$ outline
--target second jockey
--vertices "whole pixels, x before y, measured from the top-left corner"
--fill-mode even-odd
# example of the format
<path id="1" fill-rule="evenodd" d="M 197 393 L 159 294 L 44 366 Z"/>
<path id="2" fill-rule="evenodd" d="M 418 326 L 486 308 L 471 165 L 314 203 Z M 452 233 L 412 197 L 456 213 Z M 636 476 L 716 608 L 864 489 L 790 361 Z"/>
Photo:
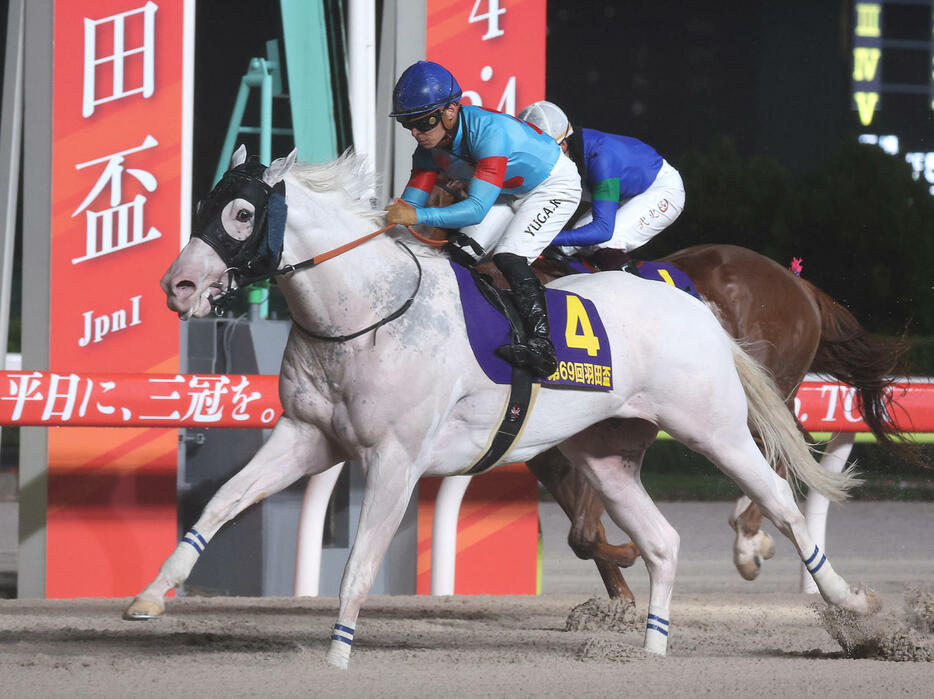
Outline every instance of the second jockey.
<path id="1" fill-rule="evenodd" d="M 540 101 L 527 106 L 518 116 L 552 136 L 579 168 L 585 188 L 585 196 L 592 200 L 592 210 L 576 221 L 575 228 L 559 233 L 552 244 L 566 248 L 580 248 L 583 254 L 590 255 L 598 249 L 615 249 L 626 253 L 645 244 L 677 219 L 685 204 L 685 191 L 680 173 L 650 146 L 635 138 L 605 133 L 588 128 L 574 129 L 563 111 L 556 105 L 547 101 Z"/>
<path id="2" fill-rule="evenodd" d="M 527 344 L 505 344 L 497 350 L 501 357 L 538 375 L 548 377 L 558 369 L 550 333 L 544 289 L 528 266 L 552 241 L 575 211 L 581 196 L 580 177 L 574 164 L 562 155 L 556 140 L 510 115 L 459 103 L 463 92 L 454 77 L 442 65 L 422 60 L 406 69 L 394 87 L 392 116 L 417 140 L 411 177 L 402 195 L 386 208 L 388 224 L 423 225 L 457 229 L 481 246 L 483 258 L 489 254 L 510 285 L 528 337 Z M 447 207 L 429 208 L 424 207 L 439 172 L 468 184 L 466 198 Z"/>

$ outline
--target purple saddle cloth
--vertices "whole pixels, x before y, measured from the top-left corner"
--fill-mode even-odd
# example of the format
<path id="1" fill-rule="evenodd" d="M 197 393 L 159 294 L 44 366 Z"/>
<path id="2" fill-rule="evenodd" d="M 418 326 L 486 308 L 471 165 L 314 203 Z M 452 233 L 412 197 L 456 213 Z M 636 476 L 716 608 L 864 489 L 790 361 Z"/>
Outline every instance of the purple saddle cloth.
<path id="1" fill-rule="evenodd" d="M 700 295 L 689 276 L 672 264 L 652 261 L 640 261 L 635 263 L 640 278 L 666 282 L 680 289 L 701 300 Z"/>
<path id="2" fill-rule="evenodd" d="M 544 385 L 560 386 L 608 391 L 612 389 L 612 373 L 610 343 L 602 322 L 593 303 L 587 299 L 566 291 L 546 288 L 546 297 L 553 343 L 555 347 L 559 368 L 551 377 L 534 379 Z M 469 271 L 452 261 L 451 265 L 457 278 L 469 340 L 478 363 L 491 380 L 499 384 L 510 384 L 512 380 L 512 365 L 495 354 L 496 347 L 510 343 L 510 328 L 508 320 L 483 297 Z"/>
<path id="3" fill-rule="evenodd" d="M 682 290 L 700 300 L 702 299 L 693 282 L 688 275 L 678 268 L 670 263 L 650 261 L 633 261 L 636 266 L 639 277 L 643 279 L 666 282 Z M 593 268 L 574 258 L 567 258 L 564 263 L 578 273 L 590 274 L 595 272 Z"/>

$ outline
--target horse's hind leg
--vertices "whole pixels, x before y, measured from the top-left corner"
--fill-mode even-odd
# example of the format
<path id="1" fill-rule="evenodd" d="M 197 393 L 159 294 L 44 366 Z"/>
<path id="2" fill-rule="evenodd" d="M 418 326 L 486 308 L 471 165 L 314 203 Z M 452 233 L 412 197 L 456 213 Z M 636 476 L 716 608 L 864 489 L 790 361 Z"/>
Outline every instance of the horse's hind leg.
<path id="1" fill-rule="evenodd" d="M 658 428 L 642 420 L 613 420 L 603 422 L 573 437 L 561 445 L 561 449 L 585 475 L 600 494 L 613 521 L 631 536 L 641 552 L 650 576 L 650 591 L 644 647 L 647 652 L 666 654 L 669 629 L 669 609 L 676 569 L 680 538 L 655 505 L 642 485 L 640 477 L 642 459 L 646 448 L 654 441 Z"/>
<path id="2" fill-rule="evenodd" d="M 775 552 L 774 544 L 768 534 L 761 530 L 761 524 L 763 517 L 761 509 L 746 496 L 742 496 L 737 502 L 734 510 L 729 519 L 729 523 L 736 533 L 733 549 L 733 560 L 735 566 L 745 580 L 755 580 L 761 571 L 762 561 L 772 558 Z"/>
<path id="3" fill-rule="evenodd" d="M 790 485 L 768 465 L 743 424 L 741 429 L 711 434 L 711 441 L 701 444 L 694 443 L 692 447 L 707 457 L 740 486 L 753 502 L 757 503 L 764 513 L 783 534 L 793 543 L 826 602 L 863 615 L 875 612 L 878 608 L 878 601 L 872 593 L 866 590 L 851 588 L 844 578 L 835 572 L 826 557 L 815 544 L 808 530 L 805 519 L 797 507 Z"/>
<path id="4" fill-rule="evenodd" d="M 135 620 L 156 618 L 163 614 L 165 594 L 186 580 L 205 547 L 221 527 L 249 506 L 283 489 L 308 472 L 323 470 L 333 464 L 331 450 L 322 434 L 315 428 L 281 417 L 267 440 L 248 464 L 222 486 L 207 504 L 198 521 L 185 535 L 175 550 L 162 565 L 157 576 L 124 611 L 124 619 Z"/>
<path id="5" fill-rule="evenodd" d="M 750 581 L 756 579 L 761 571 L 762 562 L 772 558 L 775 552 L 774 543 L 769 535 L 760 529 L 763 515 L 759 506 L 744 495 L 738 499 L 733 512 L 729 518 L 729 524 L 736 534 L 733 547 L 733 557 L 734 565 L 743 578 Z M 795 416 L 795 421 L 803 437 L 810 439 L 809 434 Z M 776 469 L 780 476 L 785 477 L 784 465 L 779 465 Z M 794 415 L 793 405 L 788 405 L 790 413 Z M 761 452 L 762 445 L 757 438 L 756 443 Z"/>
<path id="6" fill-rule="evenodd" d="M 604 508 L 599 496 L 579 469 L 573 467 L 557 448 L 552 448 L 528 461 L 527 465 L 530 470 L 560 505 L 571 521 L 568 544 L 577 556 L 584 560 L 594 560 L 610 598 L 624 597 L 634 603 L 635 599 L 619 568 L 631 566 L 639 554 L 638 546 L 630 542 L 617 547 L 608 543 L 601 520 Z"/>

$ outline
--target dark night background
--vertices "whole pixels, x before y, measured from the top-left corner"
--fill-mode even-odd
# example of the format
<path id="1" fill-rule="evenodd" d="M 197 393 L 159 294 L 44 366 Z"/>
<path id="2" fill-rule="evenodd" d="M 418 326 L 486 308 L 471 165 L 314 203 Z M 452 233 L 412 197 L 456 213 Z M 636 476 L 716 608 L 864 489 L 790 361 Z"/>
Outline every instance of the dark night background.
<path id="1" fill-rule="evenodd" d="M 573 120 L 592 128 L 634 135 L 651 144 L 674 163 L 687 149 L 711 142 L 716 135 L 728 135 L 742 152 L 773 155 L 794 171 L 809 170 L 824 160 L 844 134 L 850 120 L 847 108 L 849 63 L 848 22 L 849 1 L 843 0 L 791 0 L 778 4 L 758 0 L 692 3 L 657 0 L 653 3 L 553 0 L 548 1 L 547 97 L 565 107 Z M 197 6 L 196 75 L 196 188 L 211 179 L 216 159 L 240 79 L 251 56 L 265 56 L 265 40 L 281 35 L 281 20 L 274 4 L 231 0 L 224 2 L 201 1 Z"/>

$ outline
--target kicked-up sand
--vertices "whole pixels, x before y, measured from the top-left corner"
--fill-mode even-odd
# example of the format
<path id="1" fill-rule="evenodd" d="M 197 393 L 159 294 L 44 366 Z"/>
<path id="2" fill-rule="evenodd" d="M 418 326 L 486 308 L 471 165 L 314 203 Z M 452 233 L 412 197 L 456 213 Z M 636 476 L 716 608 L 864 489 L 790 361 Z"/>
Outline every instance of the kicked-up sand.
<path id="1" fill-rule="evenodd" d="M 576 560 L 564 543 L 568 522 L 547 502 L 541 510 L 543 537 L 543 594 L 539 596 L 373 596 L 362 609 L 349 671 L 326 666 L 327 641 L 339 606 L 336 598 L 279 598 L 185 597 L 170 600 L 164 619 L 130 623 L 119 616 L 129 599 L 0 600 L 0 690 L 8 697 L 308 697 L 637 696 L 798 697 L 931 696 L 934 668 L 930 653 L 934 600 L 925 584 L 934 574 L 934 503 L 852 503 L 832 510 L 826 550 L 836 569 L 853 584 L 866 584 L 877 592 L 885 606 L 875 618 L 852 621 L 797 591 L 799 565 L 789 545 L 770 528 L 778 550 L 756 581 L 746 583 L 731 566 L 727 503 L 660 503 L 661 510 L 682 534 L 680 567 L 671 608 L 671 632 L 668 657 L 648 656 L 641 650 L 648 587 L 641 560 L 626 575 L 638 599 L 635 608 L 607 603 L 593 564 Z M 623 539 L 610 527 L 610 540 Z"/>

